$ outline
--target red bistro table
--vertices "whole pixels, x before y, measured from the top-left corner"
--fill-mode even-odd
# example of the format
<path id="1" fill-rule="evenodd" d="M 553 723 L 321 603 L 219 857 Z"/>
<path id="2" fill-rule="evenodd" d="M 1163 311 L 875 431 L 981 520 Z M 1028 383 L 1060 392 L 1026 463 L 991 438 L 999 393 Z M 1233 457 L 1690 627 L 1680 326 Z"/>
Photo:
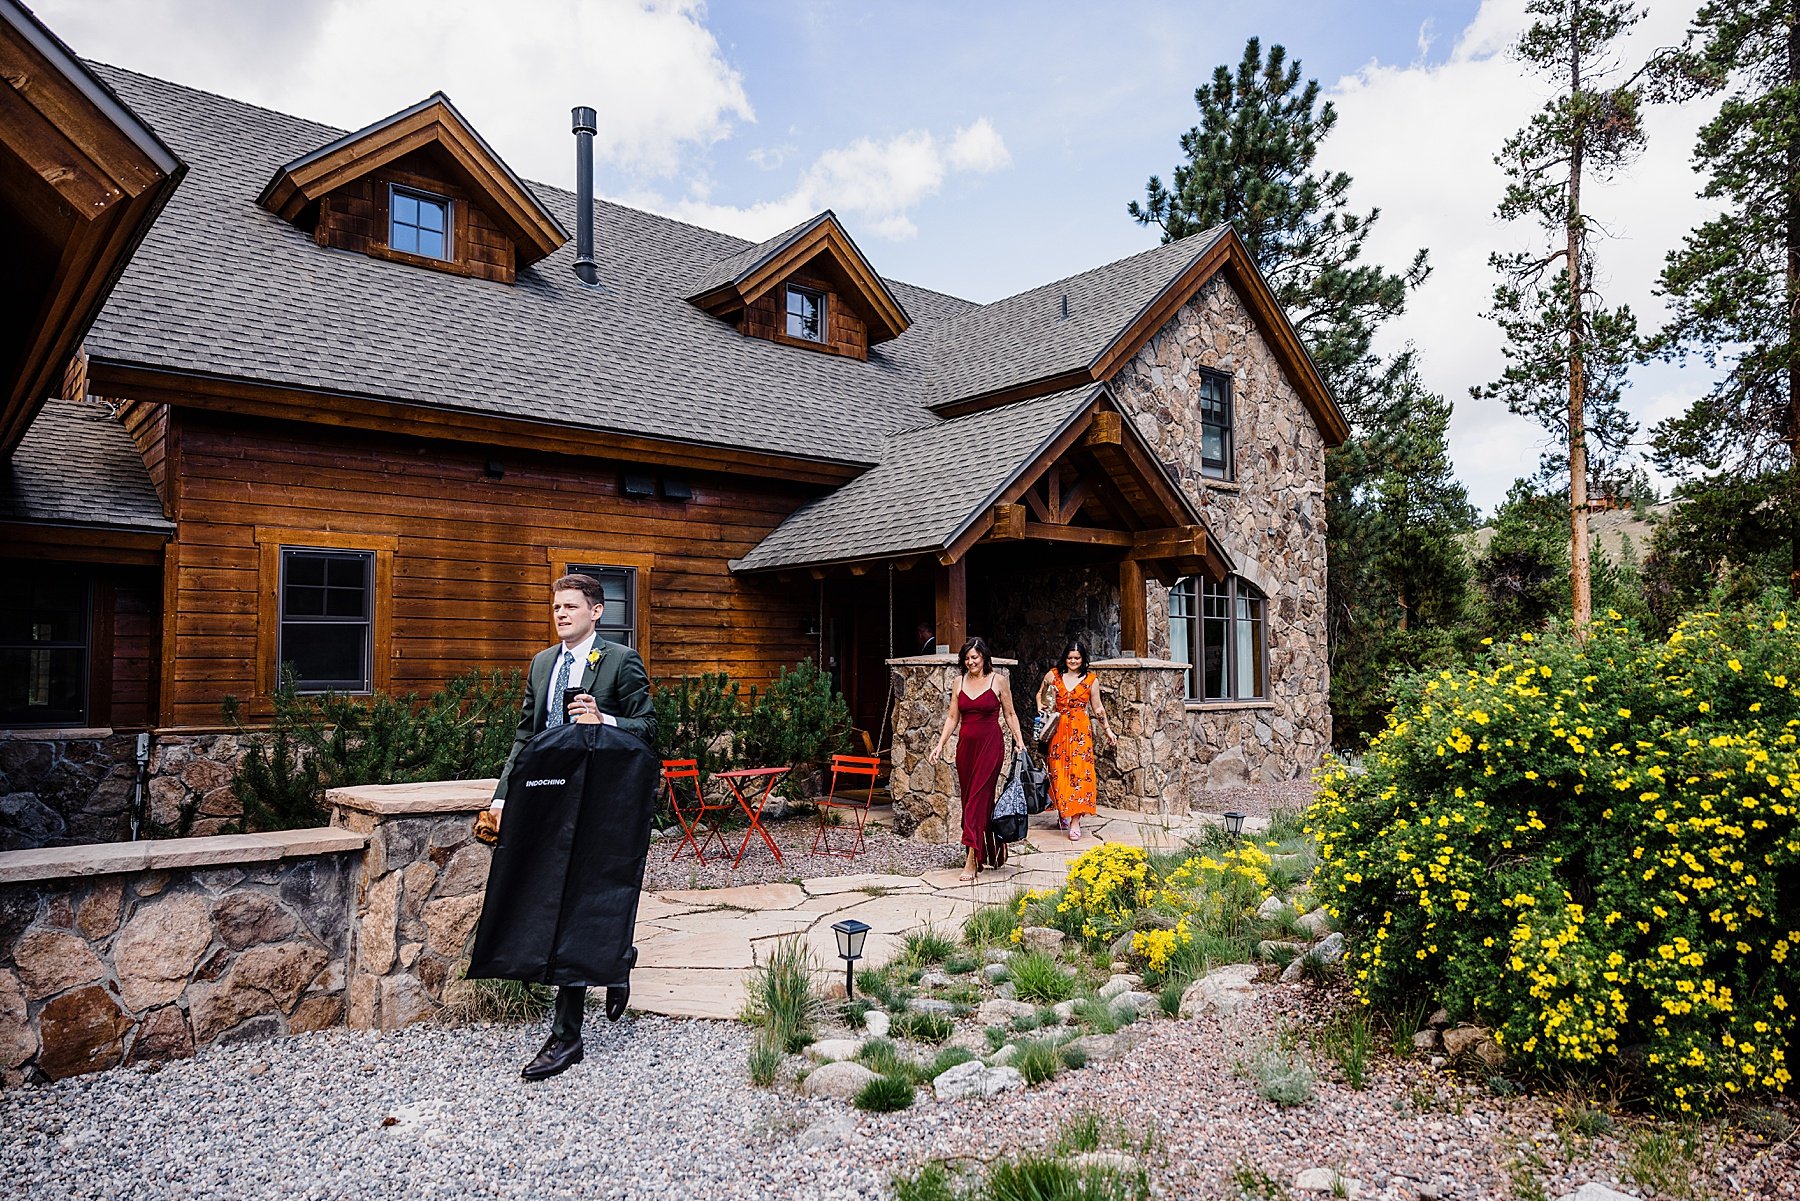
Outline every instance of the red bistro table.
<path id="1" fill-rule="evenodd" d="M 779 865 L 783 862 L 780 850 L 761 823 L 761 813 L 776 783 L 791 770 L 789 766 L 743 769 L 714 773 L 713 779 L 725 781 L 751 823 L 733 865 L 734 869 L 740 865 L 753 834 L 760 834 Z M 753 807 L 745 796 L 741 786 L 746 781 L 765 780 L 762 793 Z"/>

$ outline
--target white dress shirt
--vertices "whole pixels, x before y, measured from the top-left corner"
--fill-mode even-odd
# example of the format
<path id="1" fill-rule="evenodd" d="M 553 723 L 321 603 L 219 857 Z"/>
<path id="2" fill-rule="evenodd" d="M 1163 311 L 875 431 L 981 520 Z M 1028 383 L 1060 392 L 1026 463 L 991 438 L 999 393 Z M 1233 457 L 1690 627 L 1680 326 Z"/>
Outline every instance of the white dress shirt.
<path id="1" fill-rule="evenodd" d="M 570 688 L 577 686 L 587 670 L 587 658 L 600 638 L 597 630 L 572 647 L 564 644 L 552 666 L 549 683 L 553 687 L 564 653 L 573 653 L 573 659 L 569 669 Z M 561 695 L 553 697 L 545 696 L 546 715 L 551 704 L 561 704 Z M 600 718 L 602 724 L 617 725 L 616 719 L 613 715 L 601 713 Z M 504 798 L 496 798 L 489 807 L 496 810 L 504 808 Z"/>

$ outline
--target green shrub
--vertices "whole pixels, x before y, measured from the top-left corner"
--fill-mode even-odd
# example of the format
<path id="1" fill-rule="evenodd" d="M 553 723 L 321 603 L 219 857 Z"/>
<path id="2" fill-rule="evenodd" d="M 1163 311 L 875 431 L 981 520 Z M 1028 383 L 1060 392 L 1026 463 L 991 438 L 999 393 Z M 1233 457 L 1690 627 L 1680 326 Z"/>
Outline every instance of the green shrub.
<path id="1" fill-rule="evenodd" d="M 1073 996 L 1076 988 L 1076 980 L 1052 955 L 1037 949 L 1022 949 L 1015 952 L 1007 964 L 1009 978 L 1013 982 L 1018 1000 L 1052 1003 L 1067 1000 Z"/>
<path id="2" fill-rule="evenodd" d="M 901 1057 L 896 1046 L 887 1038 L 873 1038 L 866 1041 L 856 1056 L 857 1061 L 879 1075 L 893 1075 L 902 1071 L 905 1062 Z"/>
<path id="3" fill-rule="evenodd" d="M 1322 857 L 1314 887 L 1346 925 L 1352 986 L 1385 1009 L 1432 999 L 1489 1025 L 1511 1057 L 1535 1069 L 1622 1067 L 1621 1046 L 1647 1045 L 1642 1083 L 1658 1104 L 1685 1113 L 1745 1092 L 1786 1090 L 1800 988 L 1800 805 L 1800 631 L 1776 602 L 1732 612 L 1695 614 L 1680 623 L 1665 642 L 1647 642 L 1617 619 L 1596 620 L 1585 643 L 1556 632 L 1495 646 L 1477 668 L 1413 680 L 1355 774 L 1341 767 L 1324 771 L 1311 819 Z"/>
<path id="4" fill-rule="evenodd" d="M 889 1112 L 909 1108 L 915 1101 L 915 1090 L 911 1081 L 902 1076 L 879 1076 L 864 1084 L 853 1097 L 852 1103 L 856 1108 L 873 1112 Z"/>
<path id="5" fill-rule="evenodd" d="M 964 921 L 962 931 L 965 941 L 976 947 L 1006 943 L 1017 926 L 1018 907 L 1024 894 L 1022 890 L 1004 903 L 983 906 L 977 909 Z"/>
<path id="6" fill-rule="evenodd" d="M 1272 1047 L 1259 1049 L 1248 1062 L 1241 1065 L 1245 1073 L 1255 1081 L 1262 1096 L 1273 1103 L 1286 1107 L 1302 1105 L 1313 1096 L 1314 1075 L 1305 1062 L 1291 1052 Z"/>
<path id="7" fill-rule="evenodd" d="M 767 962 L 752 976 L 748 984 L 745 1017 L 768 1032 L 772 1043 L 785 1051 L 797 1051 L 811 1041 L 814 1025 L 825 1008 L 825 1001 L 813 990 L 811 953 L 804 941 L 796 937 L 777 941 Z"/>
<path id="8" fill-rule="evenodd" d="M 946 1041 L 954 1032 L 954 1020 L 947 1015 L 934 1013 L 925 1013 L 909 1010 L 895 1017 L 891 1029 L 897 1036 L 926 1042 L 939 1043 Z"/>
<path id="9" fill-rule="evenodd" d="M 1088 996 L 1076 1000 L 1073 1013 L 1076 1020 L 1093 1032 L 1099 1034 L 1111 1034 L 1130 1022 L 1122 1020 L 1123 1014 L 1113 1009 L 1109 1002 L 1096 996 Z"/>
<path id="10" fill-rule="evenodd" d="M 827 762 L 832 754 L 849 750 L 851 722 L 846 699 L 833 687 L 830 675 L 808 659 L 782 671 L 764 691 L 751 690 L 739 732 L 743 759 L 761 764 L 818 764 Z"/>
<path id="11" fill-rule="evenodd" d="M 704 776 L 739 765 L 734 745 L 736 732 L 741 723 L 743 706 L 740 685 L 724 673 L 705 673 L 697 677 L 686 676 L 652 687 L 652 699 L 656 720 L 658 753 L 663 759 L 695 759 Z"/>
<path id="12" fill-rule="evenodd" d="M 911 964 L 924 965 L 941 963 L 949 959 L 957 950 L 955 942 L 932 928 L 928 927 L 905 935 L 902 957 Z"/>
<path id="13" fill-rule="evenodd" d="M 555 993 L 551 986 L 514 980 L 459 977 L 448 984 L 444 996 L 445 1016 L 455 1022 L 474 1022 L 530 1023 L 539 1021 L 548 1013 Z"/>
<path id="14" fill-rule="evenodd" d="M 972 1061 L 977 1057 L 965 1047 L 952 1046 L 941 1049 L 931 1061 L 918 1070 L 922 1083 L 934 1080 L 940 1075 L 959 1064 Z"/>
<path id="15" fill-rule="evenodd" d="M 1374 1035 L 1366 1009 L 1359 1004 L 1312 1030 L 1313 1048 L 1320 1056 L 1337 1063 L 1345 1081 L 1352 1089 L 1360 1091 L 1367 1087 L 1370 1063 L 1373 1053 Z"/>
<path id="16" fill-rule="evenodd" d="M 1087 1062 L 1086 1050 L 1072 1042 L 1063 1044 L 1058 1049 L 1058 1055 L 1064 1066 L 1071 1070 L 1078 1070 L 1086 1066 Z"/>
<path id="17" fill-rule="evenodd" d="M 752 1083 L 760 1087 L 769 1087 L 774 1084 L 782 1061 L 784 1048 L 768 1030 L 759 1030 L 753 1039 L 748 1055 L 748 1069 Z"/>
<path id="18" fill-rule="evenodd" d="M 951 975 L 967 975 L 977 972 L 983 965 L 982 961 L 974 956 L 960 952 L 946 959 L 943 964 L 945 972 Z"/>
<path id="19" fill-rule="evenodd" d="M 239 730 L 245 753 L 231 787 L 250 830 L 271 830 L 323 826 L 328 819 L 323 798 L 328 789 L 358 785 L 486 778 L 499 775 L 513 742 L 522 687 L 520 672 L 468 672 L 448 680 L 443 688 L 422 701 L 415 692 L 398 697 L 379 692 L 366 696 L 298 693 L 292 670 L 284 667 L 273 697 L 274 712 L 267 730 L 248 731 L 241 723 L 241 705 L 234 696 L 223 701 L 224 714 Z"/>
<path id="20" fill-rule="evenodd" d="M 1143 1201 L 1150 1195 L 1147 1174 L 1141 1169 L 1125 1171 L 1099 1166 L 1079 1167 L 1067 1161 L 1042 1156 L 1027 1156 L 1014 1160 L 1003 1160 L 991 1166 L 978 1196 L 983 1201 Z"/>
<path id="21" fill-rule="evenodd" d="M 958 1201 L 960 1194 L 955 1179 L 942 1162 L 932 1161 L 911 1175 L 895 1174 L 890 1179 L 894 1201 Z"/>
<path id="22" fill-rule="evenodd" d="M 1019 1052 L 1010 1065 L 1020 1072 L 1028 1085 L 1036 1085 L 1054 1078 L 1064 1066 L 1059 1051 L 1059 1044 L 1047 1039 L 1021 1039 L 1016 1044 Z"/>

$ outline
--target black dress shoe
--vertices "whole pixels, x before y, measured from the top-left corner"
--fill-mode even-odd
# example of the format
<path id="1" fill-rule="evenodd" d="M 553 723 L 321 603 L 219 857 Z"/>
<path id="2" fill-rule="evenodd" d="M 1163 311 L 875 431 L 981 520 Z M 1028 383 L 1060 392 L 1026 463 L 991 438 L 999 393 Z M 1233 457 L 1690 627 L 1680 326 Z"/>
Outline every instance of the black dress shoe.
<path id="1" fill-rule="evenodd" d="M 552 1033 L 536 1057 L 522 1069 L 521 1074 L 524 1079 L 531 1081 L 543 1080 L 561 1073 L 584 1059 L 584 1045 L 579 1036 L 571 1040 L 565 1040 Z"/>
<path id="2" fill-rule="evenodd" d="M 630 995 L 629 972 L 635 965 L 638 955 L 636 946 L 631 946 L 623 957 L 626 966 L 627 978 L 624 984 L 608 986 L 606 990 L 605 1013 L 609 1021 L 616 1022 L 622 1018 L 626 1010 Z"/>

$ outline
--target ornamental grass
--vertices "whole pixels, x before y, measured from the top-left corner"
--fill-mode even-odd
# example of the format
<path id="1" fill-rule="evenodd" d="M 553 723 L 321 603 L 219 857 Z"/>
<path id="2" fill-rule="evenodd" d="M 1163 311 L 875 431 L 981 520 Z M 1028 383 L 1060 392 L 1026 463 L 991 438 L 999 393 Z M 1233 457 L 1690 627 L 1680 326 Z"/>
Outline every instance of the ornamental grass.
<path id="1" fill-rule="evenodd" d="M 1357 771 L 1328 766 L 1309 820 L 1321 857 L 1313 888 L 1349 934 L 1349 981 L 1363 999 L 1393 1010 L 1431 1000 L 1491 1028 L 1506 1053 L 1529 1069 L 1623 1071 L 1661 1109 L 1691 1113 L 1743 1094 L 1789 1090 L 1800 953 L 1800 631 L 1775 599 L 1736 611 L 1692 614 L 1662 642 L 1642 638 L 1614 612 L 1592 624 L 1584 642 L 1558 631 L 1492 646 L 1476 666 L 1411 681 Z"/>

